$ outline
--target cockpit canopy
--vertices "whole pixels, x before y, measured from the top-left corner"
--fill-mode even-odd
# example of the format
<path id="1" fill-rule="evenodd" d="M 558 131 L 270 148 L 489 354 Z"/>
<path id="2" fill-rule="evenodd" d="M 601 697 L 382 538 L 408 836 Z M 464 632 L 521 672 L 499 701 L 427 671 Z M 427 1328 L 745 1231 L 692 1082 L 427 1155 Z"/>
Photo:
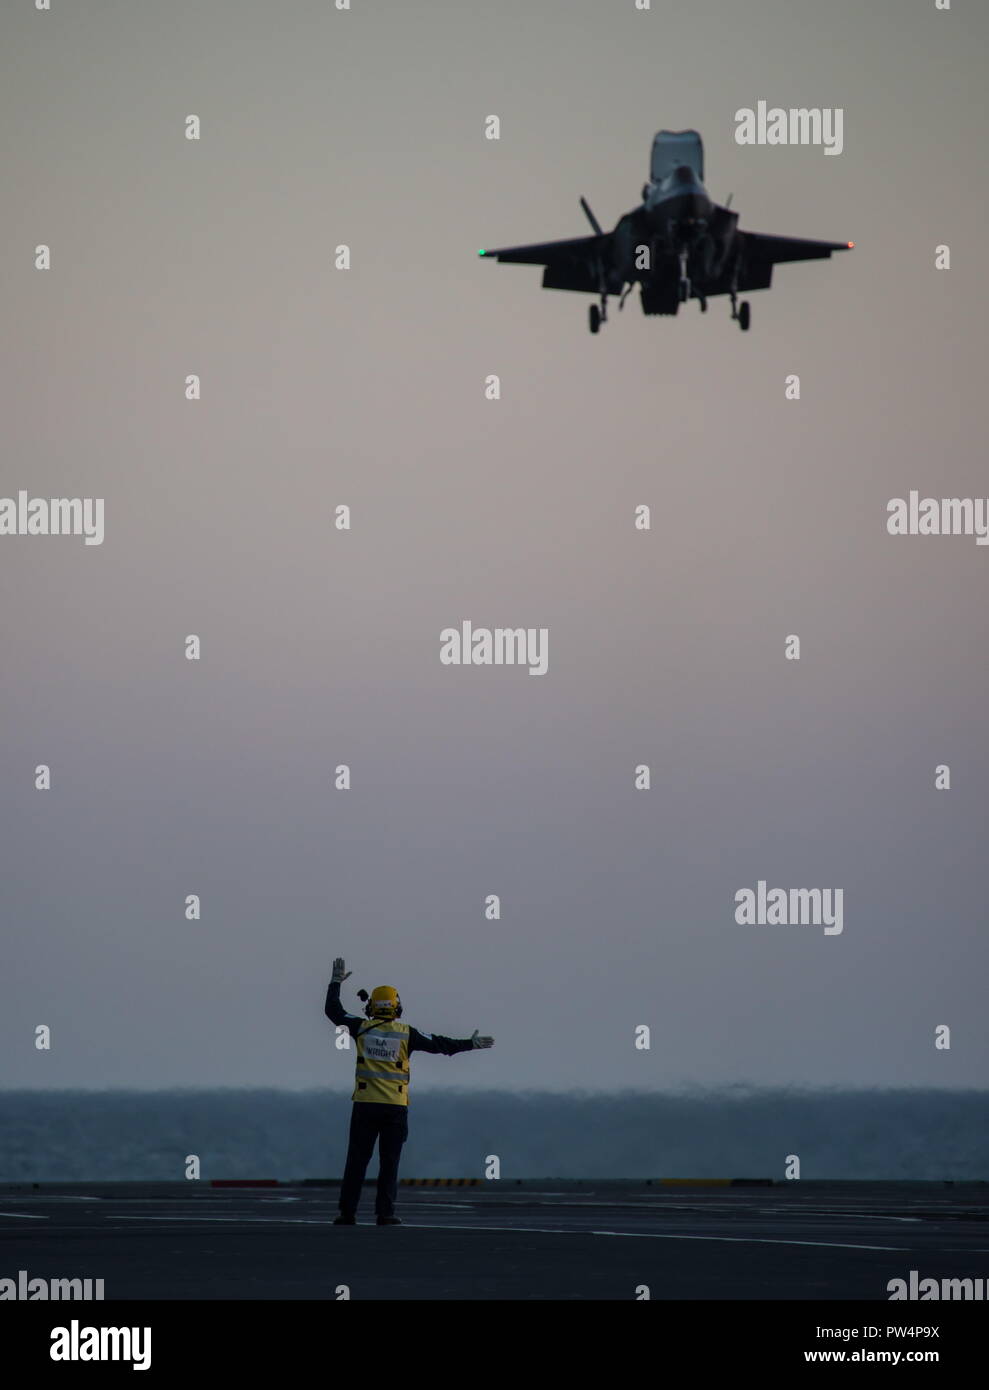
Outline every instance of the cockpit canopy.
<path id="1" fill-rule="evenodd" d="M 693 170 L 699 182 L 703 183 L 703 143 L 700 135 L 695 129 L 677 132 L 662 130 L 655 135 L 652 147 L 650 177 L 653 182 L 659 182 L 679 167 L 686 166 Z"/>

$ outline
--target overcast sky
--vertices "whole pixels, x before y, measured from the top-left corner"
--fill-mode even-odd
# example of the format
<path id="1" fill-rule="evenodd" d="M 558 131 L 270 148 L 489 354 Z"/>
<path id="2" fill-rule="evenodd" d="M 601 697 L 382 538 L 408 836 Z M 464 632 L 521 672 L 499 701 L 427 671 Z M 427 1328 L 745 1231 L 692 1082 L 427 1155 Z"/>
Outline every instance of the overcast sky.
<path id="1" fill-rule="evenodd" d="M 494 1051 L 417 1062 L 416 1085 L 663 1089 L 690 1082 L 972 1086 L 986 1079 L 987 571 L 989 552 L 971 537 L 888 537 L 886 501 L 909 493 L 985 497 L 985 6 L 916 0 L 694 0 L 637 13 L 632 0 L 357 0 L 342 14 L 327 0 L 89 0 L 38 13 L 24 0 L 2 18 L 0 495 L 104 497 L 106 540 L 0 536 L 0 820 L 4 945 L 0 987 L 0 1080 L 9 1087 L 347 1084 L 353 1056 L 336 1052 L 321 1008 L 332 957 L 345 955 L 356 986 L 397 985 L 410 1023 L 447 1034 L 494 1033 Z M 654 131 L 664 126 L 702 131 L 709 191 L 754 231 L 857 242 L 850 255 L 779 269 L 742 336 L 723 302 L 647 320 L 634 295 L 596 339 L 586 332 L 587 297 L 539 290 L 539 269 L 481 262 L 476 248 L 583 235 L 582 193 L 607 227 L 638 201 Z M 441 666 L 440 631 L 462 622 L 549 629 L 548 672 Z M 844 150 L 736 145 L 735 111 L 758 103 L 844 109 Z M 734 895 L 763 879 L 772 887 L 843 889 L 843 928 L 737 925 Z M 652 531 L 633 529 L 638 504 L 652 507 Z M 186 895 L 201 895 L 202 920 L 185 920 Z M 336 765 L 350 765 L 352 790 L 334 789 Z M 184 399 L 188 374 L 201 375 L 202 400 Z M 353 509 L 349 533 L 333 527 L 338 504 Z M 52 270 L 33 268 L 40 243 L 52 246 Z M 202 638 L 202 660 L 185 660 L 186 635 Z M 35 790 L 37 765 L 51 765 L 52 790 Z M 501 920 L 485 920 L 486 895 L 501 895 Z M 951 765 L 951 791 L 935 790 L 937 765 Z M 787 635 L 800 635 L 801 660 L 783 659 Z M 500 375 L 502 399 L 484 399 L 487 374 Z M 951 271 L 934 269 L 939 244 L 951 244 Z M 789 373 L 800 374 L 801 400 L 783 398 Z M 638 764 L 651 767 L 651 791 L 633 787 Z M 201 117 L 201 140 L 183 138 L 188 114 Z M 501 141 L 483 138 L 488 115 L 501 117 Z"/>

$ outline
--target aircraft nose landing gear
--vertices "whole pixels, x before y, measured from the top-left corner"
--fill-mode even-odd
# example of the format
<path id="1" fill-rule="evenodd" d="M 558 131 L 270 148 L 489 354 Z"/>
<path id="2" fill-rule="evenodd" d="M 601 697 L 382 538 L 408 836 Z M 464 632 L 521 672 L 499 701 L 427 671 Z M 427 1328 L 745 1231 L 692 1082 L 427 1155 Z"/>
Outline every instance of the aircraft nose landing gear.
<path id="1" fill-rule="evenodd" d="M 687 272 L 688 260 L 688 253 L 684 248 L 679 254 L 680 272 L 678 286 L 678 299 L 680 303 L 686 303 L 691 296 L 692 289 L 691 282 Z"/>
<path id="2" fill-rule="evenodd" d="M 607 296 L 602 294 L 600 307 L 596 304 L 592 304 L 589 309 L 589 329 L 592 334 L 598 334 L 601 324 L 607 322 Z"/>

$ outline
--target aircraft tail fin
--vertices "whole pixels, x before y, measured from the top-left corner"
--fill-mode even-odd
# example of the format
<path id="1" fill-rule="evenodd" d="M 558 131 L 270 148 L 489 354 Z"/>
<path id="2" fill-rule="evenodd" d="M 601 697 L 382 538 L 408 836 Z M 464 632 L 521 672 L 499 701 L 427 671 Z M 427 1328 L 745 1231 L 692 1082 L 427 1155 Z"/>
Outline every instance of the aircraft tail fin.
<path id="1" fill-rule="evenodd" d="M 655 182 L 663 178 L 675 168 L 685 165 L 693 169 L 699 182 L 703 183 L 704 177 L 703 158 L 703 144 L 700 134 L 695 130 L 675 131 L 661 130 L 654 137 L 651 156 L 650 177 Z"/>

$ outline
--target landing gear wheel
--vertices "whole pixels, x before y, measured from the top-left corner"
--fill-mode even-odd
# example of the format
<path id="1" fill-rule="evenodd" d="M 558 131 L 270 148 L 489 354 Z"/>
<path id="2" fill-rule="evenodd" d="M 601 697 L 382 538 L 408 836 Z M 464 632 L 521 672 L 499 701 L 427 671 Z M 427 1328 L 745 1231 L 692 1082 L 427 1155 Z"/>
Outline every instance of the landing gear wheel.
<path id="1" fill-rule="evenodd" d="M 598 334 L 601 322 L 601 313 L 597 304 L 592 304 L 589 308 L 589 329 L 592 334 Z"/>
<path id="2" fill-rule="evenodd" d="M 679 303 L 686 303 L 690 297 L 691 291 L 691 285 L 690 280 L 683 276 L 679 278 L 678 291 Z"/>
<path id="3" fill-rule="evenodd" d="M 708 302 L 706 298 L 702 297 L 699 300 L 700 310 L 702 313 L 706 313 L 708 309 Z"/>
<path id="4" fill-rule="evenodd" d="M 739 308 L 738 320 L 741 331 L 748 331 L 750 327 L 750 321 L 751 317 L 750 310 L 750 306 L 748 301 L 743 301 Z"/>

